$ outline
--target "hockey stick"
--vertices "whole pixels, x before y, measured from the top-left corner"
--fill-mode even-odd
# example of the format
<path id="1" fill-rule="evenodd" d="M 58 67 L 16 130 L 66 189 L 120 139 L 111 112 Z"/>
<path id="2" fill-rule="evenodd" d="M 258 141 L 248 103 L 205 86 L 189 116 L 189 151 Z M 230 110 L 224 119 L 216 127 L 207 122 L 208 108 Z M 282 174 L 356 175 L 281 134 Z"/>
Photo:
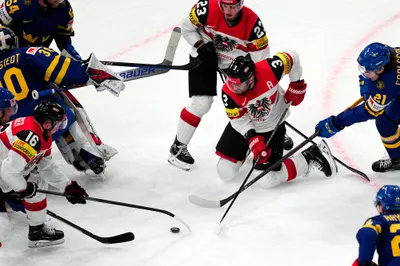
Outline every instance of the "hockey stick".
<path id="1" fill-rule="evenodd" d="M 170 70 L 191 70 L 199 66 L 202 62 L 199 58 L 194 58 L 193 60 L 188 63 L 183 65 L 179 65 L 165 64 L 164 62 L 160 64 L 156 64 L 136 63 L 125 62 L 107 61 L 99 61 L 105 65 L 113 66 L 130 67 L 150 67 L 156 69 L 164 69 L 168 70 L 166 72 Z"/>
<path id="2" fill-rule="evenodd" d="M 195 195 L 191 195 L 189 198 L 190 202 L 201 207 L 212 208 L 218 208 L 223 206 L 234 198 L 236 194 L 240 194 L 241 193 L 251 186 L 260 179 L 282 163 L 283 161 L 287 159 L 306 145 L 319 135 L 319 131 L 317 131 L 297 146 L 291 150 L 279 160 L 273 164 L 267 169 L 265 170 L 250 181 L 240 190 L 236 192 L 230 196 L 224 199 L 220 200 L 210 200 L 204 199 Z"/>
<path id="3" fill-rule="evenodd" d="M 118 74 L 122 77 L 124 82 L 129 81 L 140 79 L 162 74 L 169 72 L 169 68 L 157 68 L 149 65 L 145 65 L 145 66 L 137 68 L 130 69 L 118 72 Z M 168 44 L 163 62 L 160 64 L 168 65 L 172 65 L 181 35 L 180 28 L 176 26 L 173 30 Z M 38 99 L 41 97 L 53 94 L 64 90 L 68 90 L 75 89 L 87 86 L 86 83 L 85 85 L 63 88 L 55 88 L 42 91 L 33 90 L 31 94 L 34 100 Z"/>
<path id="4" fill-rule="evenodd" d="M 288 105 L 282 114 L 276 126 L 268 140 L 266 144 L 267 150 L 270 143 L 281 124 L 285 118 L 286 114 L 288 111 L 292 103 L 292 101 L 290 101 Z M 255 161 L 251 169 L 239 188 L 238 191 L 241 191 L 254 170 L 260 158 L 259 156 Z M 224 219 L 229 211 L 236 200 L 239 194 L 240 193 L 235 193 L 235 195 L 233 199 L 222 217 L 219 224 L 221 225 Z"/>
<path id="5" fill-rule="evenodd" d="M 189 226 L 180 218 L 174 214 L 168 211 L 161 209 L 154 208 L 150 207 L 127 203 L 97 198 L 91 197 L 87 197 L 84 199 L 91 201 L 100 202 L 102 203 L 114 205 L 121 206 L 138 209 L 162 213 L 167 215 L 173 218 L 181 223 L 187 228 L 190 233 L 192 231 L 191 230 Z M 64 197 L 71 197 L 69 196 L 59 192 L 37 189 L 37 192 Z"/>
<path id="6" fill-rule="evenodd" d="M 133 240 L 135 239 L 135 235 L 131 232 L 124 233 L 119 235 L 108 237 L 101 237 L 90 232 L 85 229 L 54 213 L 49 210 L 47 210 L 47 214 L 52 217 L 76 229 L 80 231 L 87 236 L 100 242 L 104 244 L 114 244 L 132 241 Z"/>
<path id="7" fill-rule="evenodd" d="M 233 199 L 236 193 L 241 193 L 260 179 L 274 168 L 281 164 L 284 160 L 288 158 L 307 144 L 307 143 L 312 142 L 313 139 L 319 135 L 319 131 L 317 131 L 301 143 L 290 151 L 278 161 L 257 176 L 248 183 L 240 190 L 236 192 L 230 196 L 224 199 L 215 201 L 211 200 L 204 199 L 195 195 L 189 196 L 189 200 L 194 204 L 202 207 L 211 208 L 218 208 L 223 206 L 231 200 Z M 352 105 L 345 109 L 346 110 L 350 109 L 355 107 L 362 102 L 363 98 L 358 98 Z"/>
<path id="8" fill-rule="evenodd" d="M 357 174 L 359 175 L 369 182 L 370 180 L 368 176 L 364 173 L 346 164 L 334 156 L 333 155 L 334 160 L 335 160 L 340 164 L 352 172 Z M 304 138 L 307 138 L 307 136 L 300 131 L 288 122 L 286 121 L 285 123 L 294 131 Z M 314 141 L 311 141 L 311 143 L 316 144 Z"/>

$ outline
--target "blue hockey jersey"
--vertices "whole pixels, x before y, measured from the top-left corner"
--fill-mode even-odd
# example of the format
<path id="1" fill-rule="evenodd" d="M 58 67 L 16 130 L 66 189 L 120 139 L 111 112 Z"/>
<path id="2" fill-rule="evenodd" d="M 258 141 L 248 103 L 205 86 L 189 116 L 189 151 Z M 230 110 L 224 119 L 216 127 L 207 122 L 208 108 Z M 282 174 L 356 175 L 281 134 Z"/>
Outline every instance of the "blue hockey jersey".
<path id="1" fill-rule="evenodd" d="M 340 128 L 349 126 L 355 123 L 362 122 L 375 118 L 383 113 L 395 98 L 400 96 L 400 48 L 390 48 L 391 52 L 396 55 L 396 61 L 392 65 L 385 67 L 385 70 L 376 81 L 368 80 L 368 84 L 359 84 L 367 87 L 368 92 L 364 104 L 358 106 L 352 109 L 343 112 L 336 116 L 334 120 L 335 126 Z"/>
<path id="2" fill-rule="evenodd" d="M 358 261 L 359 265 L 371 265 L 375 250 L 376 249 L 379 256 L 378 262 L 379 266 L 400 266 L 400 213 L 394 213 L 392 214 L 383 214 L 375 216 L 367 220 L 357 234 L 357 239 L 359 243 L 359 252 Z"/>
<path id="3" fill-rule="evenodd" d="M 68 0 L 65 0 L 59 4 L 57 8 L 44 8 L 39 5 L 37 0 L 5 0 L 0 6 L 0 16 L 1 24 L 12 29 L 19 38 L 19 46 L 43 46 L 48 47 L 54 39 L 61 52 L 66 46 L 66 45 L 71 44 L 71 38 L 74 34 L 73 24 L 74 18 L 73 10 Z"/>
<path id="4" fill-rule="evenodd" d="M 60 86 L 75 86 L 87 83 L 89 77 L 86 73 L 86 67 L 80 63 L 63 56 L 49 48 L 43 47 L 24 47 L 0 54 L 0 86 L 6 88 L 12 92 L 18 102 L 19 108 L 17 115 L 15 117 L 27 116 L 32 115 L 33 109 L 37 102 L 33 100 L 32 95 L 33 90 L 39 91 L 48 89 L 48 83 L 54 83 Z"/>

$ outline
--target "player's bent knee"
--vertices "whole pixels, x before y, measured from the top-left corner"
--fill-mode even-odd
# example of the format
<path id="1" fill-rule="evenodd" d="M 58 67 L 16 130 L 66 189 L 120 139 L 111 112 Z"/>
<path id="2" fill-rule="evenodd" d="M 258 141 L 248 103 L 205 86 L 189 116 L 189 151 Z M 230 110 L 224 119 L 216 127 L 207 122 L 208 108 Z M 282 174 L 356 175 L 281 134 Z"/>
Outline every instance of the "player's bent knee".
<path id="1" fill-rule="evenodd" d="M 189 107 L 185 108 L 190 112 L 199 117 L 201 117 L 208 113 L 211 108 L 213 101 L 213 96 L 192 96 L 191 104 Z"/>
<path id="2" fill-rule="evenodd" d="M 242 164 L 241 162 L 236 162 L 236 163 L 223 158 L 220 158 L 217 164 L 217 172 L 220 179 L 224 182 L 226 182 L 232 180 L 238 172 Z"/>
<path id="3" fill-rule="evenodd" d="M 278 171 L 272 171 L 263 177 L 261 179 L 258 183 L 258 186 L 264 188 L 272 188 L 277 186 L 280 184 L 285 182 L 286 180 L 285 181 L 284 171 L 282 170 Z M 253 178 L 263 172 L 263 171 L 258 170 L 254 170 L 253 174 Z"/>

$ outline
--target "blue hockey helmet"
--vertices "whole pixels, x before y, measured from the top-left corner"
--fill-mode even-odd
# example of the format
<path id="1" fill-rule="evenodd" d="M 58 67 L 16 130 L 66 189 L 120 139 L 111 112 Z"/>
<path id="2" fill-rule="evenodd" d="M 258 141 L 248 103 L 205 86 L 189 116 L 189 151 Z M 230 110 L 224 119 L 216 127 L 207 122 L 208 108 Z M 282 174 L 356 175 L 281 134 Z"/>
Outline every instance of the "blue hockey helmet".
<path id="1" fill-rule="evenodd" d="M 376 42 L 368 45 L 362 50 L 357 60 L 359 64 L 359 69 L 361 73 L 365 73 L 367 71 L 373 71 L 378 69 L 379 67 L 387 65 L 390 61 L 390 51 L 388 46 L 384 44 Z"/>
<path id="2" fill-rule="evenodd" d="M 14 114 L 18 111 L 18 105 L 13 94 L 8 90 L 3 88 L 0 88 L 0 110 L 3 110 L 11 107 L 13 111 L 13 115 Z"/>
<path id="3" fill-rule="evenodd" d="M 400 187 L 396 185 L 383 185 L 385 186 L 381 187 L 377 193 L 375 201 L 375 206 L 381 205 L 384 212 L 385 211 L 400 211 Z"/>
<path id="4" fill-rule="evenodd" d="M 15 34 L 10 28 L 6 27 L 0 25 L 0 52 L 11 50 L 19 47 L 19 43 L 18 38 Z"/>

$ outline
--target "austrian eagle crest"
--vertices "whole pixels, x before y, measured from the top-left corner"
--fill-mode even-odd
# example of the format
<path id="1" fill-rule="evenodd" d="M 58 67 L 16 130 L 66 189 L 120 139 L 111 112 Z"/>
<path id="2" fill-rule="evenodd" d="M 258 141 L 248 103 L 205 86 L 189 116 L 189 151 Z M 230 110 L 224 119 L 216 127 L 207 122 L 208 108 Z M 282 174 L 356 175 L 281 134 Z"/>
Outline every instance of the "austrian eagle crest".
<path id="1" fill-rule="evenodd" d="M 228 37 L 217 34 L 218 35 L 215 35 L 213 40 L 216 50 L 227 52 L 231 51 L 237 46 L 237 42 L 234 40 L 229 39 Z"/>
<path id="2" fill-rule="evenodd" d="M 271 102 L 269 98 L 266 97 L 259 100 L 258 100 L 254 103 L 249 104 L 248 109 L 250 114 L 255 118 L 261 118 L 265 116 L 266 115 L 268 115 L 271 109 L 270 104 L 271 106 Z"/>

